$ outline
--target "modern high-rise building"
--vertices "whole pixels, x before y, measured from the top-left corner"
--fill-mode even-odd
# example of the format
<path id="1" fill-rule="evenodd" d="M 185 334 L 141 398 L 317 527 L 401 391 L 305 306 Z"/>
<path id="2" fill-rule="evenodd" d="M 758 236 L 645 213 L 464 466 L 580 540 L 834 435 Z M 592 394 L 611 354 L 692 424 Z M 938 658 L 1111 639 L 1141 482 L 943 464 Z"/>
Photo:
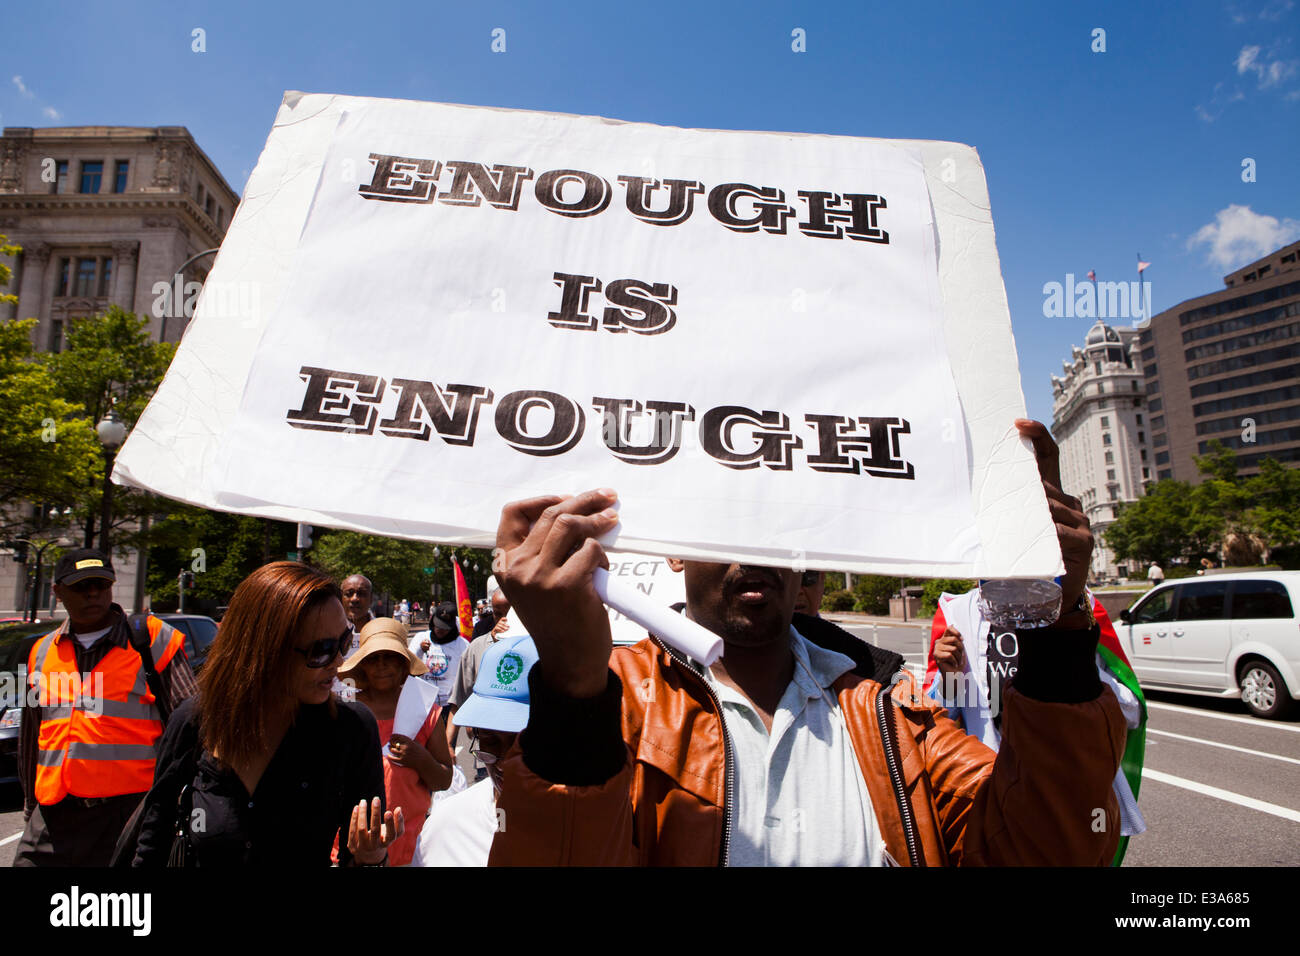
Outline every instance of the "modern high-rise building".
<path id="1" fill-rule="evenodd" d="M 0 319 L 38 319 L 33 344 L 41 351 L 61 351 L 71 320 L 104 312 L 113 303 L 148 320 L 153 338 L 177 342 L 187 325 L 185 281 L 204 280 L 213 258 L 200 254 L 219 246 L 240 199 L 184 127 L 92 127 L 50 128 L 7 127 L 0 138 L 0 233 L 23 251 L 5 262 L 14 270 L 8 293 L 17 293 L 17 305 L 0 305 Z M 143 563 L 136 554 L 118 555 L 116 600 L 124 606 L 137 604 L 142 594 Z M 28 585 L 25 565 L 0 559 L 0 608 L 23 608 Z M 48 575 L 37 605 L 49 606 Z M 78 529 L 68 529 L 68 537 L 82 544 Z M 159 295 L 163 285 L 183 295 Z M 53 529 L 60 519 L 50 515 L 44 522 Z M 185 266 L 180 283 L 175 276 Z"/>
<path id="2" fill-rule="evenodd" d="M 1241 476 L 1256 473 L 1260 459 L 1270 456 L 1292 468 L 1300 465 L 1300 248 L 1297 241 L 1224 277 L 1225 288 L 1181 303 L 1154 316 L 1139 335 L 1140 361 L 1144 371 L 1156 479 L 1169 478 L 1196 483 L 1202 479 L 1194 457 L 1206 454 L 1210 442 L 1216 438 L 1236 452 Z"/>
<path id="3" fill-rule="evenodd" d="M 1136 351 L 1138 329 L 1125 327 L 1114 328 L 1099 320 L 1088 331 L 1083 348 L 1073 347 L 1071 359 L 1063 361 L 1063 376 L 1053 376 L 1053 434 L 1059 446 L 1062 482 L 1068 492 L 1079 497 L 1098 544 L 1093 553 L 1092 577 L 1095 581 L 1126 577 L 1138 570 L 1118 563 L 1104 543 L 1103 532 L 1115 518 L 1117 505 L 1142 497 L 1145 482 L 1153 478 L 1148 446 L 1146 397 Z"/>

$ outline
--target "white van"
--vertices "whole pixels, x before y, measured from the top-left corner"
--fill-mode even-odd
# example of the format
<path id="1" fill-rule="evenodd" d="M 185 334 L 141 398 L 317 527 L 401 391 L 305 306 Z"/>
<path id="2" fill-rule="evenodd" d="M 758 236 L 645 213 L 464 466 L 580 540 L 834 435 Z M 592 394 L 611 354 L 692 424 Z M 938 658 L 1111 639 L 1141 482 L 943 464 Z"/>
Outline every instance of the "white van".
<path id="1" fill-rule="evenodd" d="M 1300 699 L 1300 571 L 1260 572 L 1204 575 L 1165 583 L 1153 589 L 1132 607 L 1121 612 L 1117 632 L 1143 688 L 1242 699 L 1253 714 L 1271 719 L 1288 714 Z"/>

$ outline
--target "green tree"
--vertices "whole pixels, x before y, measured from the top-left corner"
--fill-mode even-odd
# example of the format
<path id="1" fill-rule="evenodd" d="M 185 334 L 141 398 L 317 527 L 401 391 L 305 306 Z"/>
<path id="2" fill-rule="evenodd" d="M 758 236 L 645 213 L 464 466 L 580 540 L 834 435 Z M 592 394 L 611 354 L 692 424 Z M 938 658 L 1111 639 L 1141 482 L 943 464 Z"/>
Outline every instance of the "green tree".
<path id="1" fill-rule="evenodd" d="M 442 599 L 451 600 L 454 594 L 449 549 L 426 542 L 410 541 L 348 531 L 330 531 L 321 535 L 310 553 L 310 561 L 340 580 L 353 573 L 362 573 L 371 580 L 376 596 L 389 593 L 396 601 L 405 598 L 427 602 L 432 597 L 432 585 L 437 582 Z M 481 549 L 456 548 L 456 553 L 473 597 L 481 596 L 484 582 L 491 571 L 491 553 Z M 477 573 L 472 569 L 476 563 L 480 569 Z"/>
<path id="2" fill-rule="evenodd" d="M 1185 482 L 1165 479 L 1149 486 L 1145 496 L 1133 502 L 1121 503 L 1117 508 L 1116 520 L 1105 531 L 1105 541 L 1119 560 L 1134 560 L 1144 563 L 1153 561 L 1167 566 L 1174 559 L 1190 560 L 1212 552 L 1220 534 L 1221 523 L 1212 514 L 1208 515 L 1198 506 L 1203 504 L 1205 495 L 1198 499 L 1192 486 Z"/>
<path id="3" fill-rule="evenodd" d="M 73 320 L 67 332 L 65 350 L 41 356 L 63 399 L 81 406 L 91 429 L 112 408 L 128 427 L 133 427 L 159 385 L 174 354 L 175 345 L 150 340 L 147 321 L 112 305 L 105 314 Z M 116 487 L 113 500 L 113 546 L 120 548 L 148 546 L 142 518 L 170 508 L 142 492 Z M 77 506 L 79 520 L 84 522 L 87 541 L 92 540 L 101 506 L 104 461 L 101 451 L 98 475 L 84 487 Z"/>
<path id="4" fill-rule="evenodd" d="M 30 337 L 36 319 L 0 322 L 0 537 L 22 537 L 31 529 L 27 502 L 72 505 L 81 500 L 102 469 L 99 444 L 81 406 L 66 399 L 48 370 L 35 359 Z"/>
<path id="5" fill-rule="evenodd" d="M 963 594 L 973 589 L 977 585 L 978 581 L 967 579 L 932 579 L 925 582 L 922 594 L 921 610 L 925 614 L 932 615 L 936 612 L 940 595 L 945 592 L 953 594 Z"/>
<path id="6" fill-rule="evenodd" d="M 852 590 L 855 600 L 854 610 L 868 614 L 879 615 L 889 614 L 889 599 L 901 586 L 901 579 L 892 577 L 876 575 L 861 575 L 855 577 Z"/>
<path id="7" fill-rule="evenodd" d="M 1260 463 L 1260 473 L 1245 482 L 1251 505 L 1246 514 L 1246 522 L 1253 532 L 1261 538 L 1270 552 L 1300 543 L 1300 469 L 1287 468 L 1273 458 L 1265 458 Z"/>

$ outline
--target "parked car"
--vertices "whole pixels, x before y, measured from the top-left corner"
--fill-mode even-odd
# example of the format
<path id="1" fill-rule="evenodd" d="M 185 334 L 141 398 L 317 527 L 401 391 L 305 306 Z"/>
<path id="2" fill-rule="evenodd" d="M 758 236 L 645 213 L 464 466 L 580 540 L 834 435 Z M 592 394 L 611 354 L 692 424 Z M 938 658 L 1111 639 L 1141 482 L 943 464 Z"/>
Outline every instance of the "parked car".
<path id="1" fill-rule="evenodd" d="M 1254 715 L 1275 719 L 1294 711 L 1300 698 L 1300 570 L 1219 574 L 1173 581 L 1154 588 L 1132 607 L 1120 613 L 1119 635 L 1141 684 L 1147 688 L 1240 699 Z"/>
<path id="2" fill-rule="evenodd" d="M 57 627 L 57 622 L 0 624 L 0 785 L 18 782 L 17 769 L 17 752 L 23 693 L 26 685 L 27 663 L 31 648 L 39 638 Z"/>
<path id="3" fill-rule="evenodd" d="M 197 675 L 218 632 L 218 624 L 213 618 L 202 615 L 171 613 L 158 613 L 154 616 L 185 634 L 185 652 L 192 670 Z"/>

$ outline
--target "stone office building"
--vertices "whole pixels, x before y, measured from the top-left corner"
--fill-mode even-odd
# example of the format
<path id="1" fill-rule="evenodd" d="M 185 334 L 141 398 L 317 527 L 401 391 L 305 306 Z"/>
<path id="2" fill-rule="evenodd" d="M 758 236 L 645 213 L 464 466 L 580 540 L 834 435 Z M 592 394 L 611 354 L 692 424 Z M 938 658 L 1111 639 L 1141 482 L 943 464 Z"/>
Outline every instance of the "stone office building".
<path id="1" fill-rule="evenodd" d="M 1148 425 L 1143 377 L 1137 363 L 1138 329 L 1110 327 L 1099 319 L 1087 333 L 1084 347 L 1073 347 L 1071 359 L 1063 362 L 1063 376 L 1052 376 L 1054 401 L 1052 432 L 1058 442 L 1063 486 L 1079 497 L 1098 544 L 1093 553 L 1092 579 L 1096 581 L 1140 575 L 1140 569 L 1119 564 L 1104 543 L 1103 533 L 1114 519 L 1118 505 L 1142 497 L 1146 481 L 1154 479 L 1148 444 Z"/>
<path id="2" fill-rule="evenodd" d="M 18 294 L 17 305 L 0 305 L 0 319 L 37 318 L 33 342 L 38 350 L 59 351 L 63 346 L 71 320 L 105 311 L 112 303 L 149 320 L 153 338 L 177 342 L 188 322 L 180 301 L 155 310 L 157 282 L 173 286 L 177 269 L 197 254 L 219 246 L 240 199 L 184 127 L 92 127 L 50 128 L 6 127 L 0 137 L 0 233 L 23 250 L 8 263 L 14 272 L 7 292 Z M 21 564 L 0 559 L 0 609 L 21 609 L 26 586 Z M 138 593 L 135 555 L 119 556 L 117 600 L 126 607 Z M 201 256 L 185 270 L 183 281 L 203 281 L 213 257 Z"/>
<path id="3" fill-rule="evenodd" d="M 1138 338 L 1149 406 L 1156 477 L 1199 483 L 1203 478 L 1195 463 L 1215 438 L 1236 452 L 1240 476 L 1256 474 L 1262 457 L 1272 457 L 1288 467 L 1300 467 L 1300 261 L 1300 241 L 1284 247 L 1225 276 L 1223 289 L 1183 302 L 1154 316 Z"/>

